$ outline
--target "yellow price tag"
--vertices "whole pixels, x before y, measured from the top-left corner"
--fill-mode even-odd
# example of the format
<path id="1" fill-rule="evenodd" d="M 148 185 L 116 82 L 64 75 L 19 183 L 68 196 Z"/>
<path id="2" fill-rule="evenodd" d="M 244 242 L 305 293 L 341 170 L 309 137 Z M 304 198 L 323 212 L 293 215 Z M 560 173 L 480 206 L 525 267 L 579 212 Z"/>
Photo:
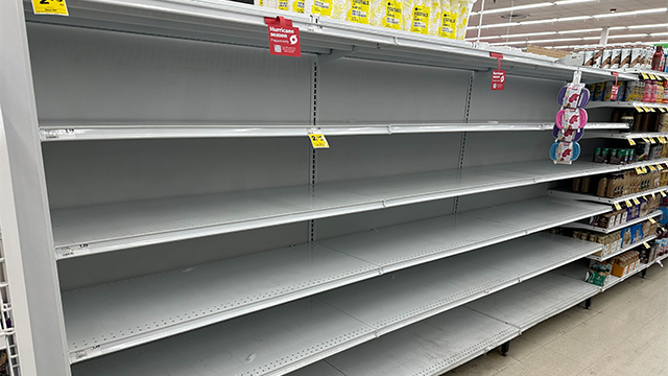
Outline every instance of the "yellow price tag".
<path id="1" fill-rule="evenodd" d="M 664 168 L 659 164 L 657 164 L 656 167 L 658 170 L 662 170 Z"/>
<path id="2" fill-rule="evenodd" d="M 648 76 L 645 72 L 641 72 L 641 74 L 644 79 L 648 79 L 649 78 Z"/>
<path id="3" fill-rule="evenodd" d="M 651 248 L 650 247 L 647 242 L 643 242 L 644 247 L 647 249 Z"/>
<path id="4" fill-rule="evenodd" d="M 650 217 L 649 220 L 651 224 L 655 224 L 656 223 L 656 219 L 655 221 L 654 219 Z"/>
<path id="5" fill-rule="evenodd" d="M 634 106 L 637 111 L 643 113 L 641 112 L 645 112 L 644 111 L 641 106 L 637 105 L 634 105 Z"/>
<path id="6" fill-rule="evenodd" d="M 659 143 L 664 144 L 666 143 L 666 139 L 663 137 L 658 137 L 658 139 Z"/>
<path id="7" fill-rule="evenodd" d="M 662 197 L 666 197 L 666 193 L 663 191 L 658 192 L 660 193 Z"/>
<path id="8" fill-rule="evenodd" d="M 648 166 L 650 170 L 655 171 L 656 169 L 654 166 L 650 165 Z"/>
<path id="9" fill-rule="evenodd" d="M 651 194 L 652 198 L 655 198 L 655 194 L 653 191 Z"/>
<path id="10" fill-rule="evenodd" d="M 644 107 L 645 112 L 655 112 L 655 110 L 653 108 L 649 107 Z"/>
<path id="11" fill-rule="evenodd" d="M 626 206 L 630 208 L 631 207 L 633 206 L 631 202 L 629 201 L 631 200 L 625 200 L 625 202 Z"/>
<path id="12" fill-rule="evenodd" d="M 650 142 L 648 138 L 644 137 L 641 137 L 644 142 L 649 143 Z"/>
<path id="13" fill-rule="evenodd" d="M 662 107 L 660 107 L 657 109 L 661 112 L 666 112 L 666 109 Z"/>
<path id="14" fill-rule="evenodd" d="M 622 209 L 620 204 L 617 202 L 616 202 L 613 204 L 616 210 L 620 210 Z"/>
<path id="15" fill-rule="evenodd" d="M 635 169 L 636 173 L 640 175 L 641 173 L 642 175 L 642 171 L 640 167 L 635 167 Z"/>
<path id="16" fill-rule="evenodd" d="M 648 201 L 648 198 L 644 195 L 642 196 L 645 201 Z"/>
<path id="17" fill-rule="evenodd" d="M 641 169 L 643 174 L 648 172 L 647 171 L 647 170 L 645 166 L 642 166 Z"/>
<path id="18" fill-rule="evenodd" d="M 34 14 L 39 15 L 56 15 L 67 16 L 69 15 L 67 7 L 65 0 L 31 0 Z"/>
<path id="19" fill-rule="evenodd" d="M 309 137 L 311 141 L 311 143 L 314 149 L 325 148 L 329 148 L 329 145 L 324 135 L 322 134 L 310 134 Z"/>
<path id="20" fill-rule="evenodd" d="M 630 137 L 628 138 L 627 139 L 628 142 L 631 146 L 636 145 L 635 141 L 631 138 Z"/>
<path id="21" fill-rule="evenodd" d="M 640 202 L 637 198 L 633 197 L 635 198 L 632 198 L 632 201 L 637 205 L 641 204 L 640 203 Z"/>
<path id="22" fill-rule="evenodd" d="M 656 75 L 655 77 L 652 73 L 649 73 L 648 75 L 650 78 L 651 79 L 655 80 L 656 79 Z"/>
<path id="23" fill-rule="evenodd" d="M 649 141 L 651 144 L 655 144 L 657 142 L 652 138 L 650 136 Z"/>

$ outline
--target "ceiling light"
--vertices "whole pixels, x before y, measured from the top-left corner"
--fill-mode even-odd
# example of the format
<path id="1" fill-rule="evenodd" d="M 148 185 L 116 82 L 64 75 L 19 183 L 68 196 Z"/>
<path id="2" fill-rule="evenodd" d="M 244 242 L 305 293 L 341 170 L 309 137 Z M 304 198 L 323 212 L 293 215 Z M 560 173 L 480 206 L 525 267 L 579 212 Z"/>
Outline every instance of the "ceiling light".
<path id="1" fill-rule="evenodd" d="M 514 26 L 519 25 L 519 23 L 515 22 L 508 22 L 510 23 L 506 23 L 490 24 L 481 26 L 480 29 L 484 29 L 497 28 L 501 27 Z M 473 28 L 478 28 L 477 26 Z"/>
<path id="2" fill-rule="evenodd" d="M 640 33 L 642 34 L 634 34 L 616 35 L 612 35 L 608 36 L 608 39 L 612 39 L 629 38 L 639 38 L 646 37 L 649 35 L 645 33 Z"/>
<path id="3" fill-rule="evenodd" d="M 534 36 L 551 35 L 558 34 L 554 31 L 549 31 L 551 32 L 537 32 L 533 33 L 515 34 L 502 35 L 501 38 L 512 38 L 529 37 Z"/>
<path id="4" fill-rule="evenodd" d="M 562 1 L 557 1 L 553 3 L 556 5 L 567 5 L 577 3 L 589 2 L 594 1 L 599 1 L 597 0 L 560 0 Z"/>
<path id="5" fill-rule="evenodd" d="M 620 12 L 604 14 L 595 15 L 592 17 L 597 18 L 620 17 L 625 16 L 630 16 L 642 14 L 653 13 L 657 13 L 664 12 L 668 11 L 668 8 L 655 8 L 651 9 L 648 9 L 640 10 L 625 12 Z"/>
<path id="6" fill-rule="evenodd" d="M 661 32 L 657 33 L 650 33 L 649 35 L 653 37 L 660 36 L 664 36 L 668 35 L 668 32 Z"/>
<path id="7" fill-rule="evenodd" d="M 660 24 L 642 25 L 636 25 L 628 26 L 628 29 L 634 29 L 651 28 L 655 28 L 655 27 L 659 28 L 664 27 L 668 27 L 668 23 L 664 24 Z"/>
<path id="8" fill-rule="evenodd" d="M 498 13 L 511 12 L 516 10 L 520 10 L 538 8 L 551 6 L 558 5 L 565 5 L 577 3 L 590 2 L 599 0 L 560 0 L 562 1 L 550 2 L 546 2 L 530 4 L 515 6 L 500 8 L 485 10 L 481 12 L 471 12 L 471 16 L 478 15 L 482 13 L 484 15 Z"/>
<path id="9" fill-rule="evenodd" d="M 602 30 L 602 28 L 594 28 L 590 29 L 583 29 L 575 30 L 559 31 L 556 33 L 561 34 L 567 34 L 582 33 L 593 32 L 597 32 Z"/>
<path id="10" fill-rule="evenodd" d="M 608 30 L 625 30 L 628 28 L 625 26 L 617 26 L 613 27 L 609 27 Z"/>

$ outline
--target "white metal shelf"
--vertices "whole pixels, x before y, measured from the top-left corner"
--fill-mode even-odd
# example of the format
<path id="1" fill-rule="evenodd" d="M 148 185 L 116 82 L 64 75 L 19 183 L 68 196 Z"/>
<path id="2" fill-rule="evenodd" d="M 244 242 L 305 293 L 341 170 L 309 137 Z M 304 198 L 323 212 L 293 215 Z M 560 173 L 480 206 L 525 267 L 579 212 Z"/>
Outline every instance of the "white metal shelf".
<path id="1" fill-rule="evenodd" d="M 630 226 L 644 221 L 650 218 L 652 218 L 663 215 L 661 211 L 657 210 L 645 216 L 642 216 L 614 227 L 606 229 L 582 223 L 571 223 L 564 225 L 564 227 L 573 228 L 583 229 L 605 233 L 610 233 Z"/>
<path id="2" fill-rule="evenodd" d="M 630 200 L 634 198 L 638 198 L 658 193 L 663 191 L 667 191 L 668 187 L 665 186 L 656 188 L 623 196 L 613 198 L 601 197 L 591 194 L 572 192 L 560 190 L 549 190 L 548 195 L 552 197 L 566 199 L 587 201 L 610 204 L 625 202 L 626 200 Z"/>
<path id="3" fill-rule="evenodd" d="M 587 109 L 604 108 L 633 108 L 637 107 L 660 108 L 668 108 L 668 104 L 631 101 L 590 101 L 586 107 Z"/>
<path id="4" fill-rule="evenodd" d="M 301 46 L 303 52 L 319 53 L 328 59 L 343 56 L 383 60 L 468 70 L 486 70 L 497 67 L 497 59 L 490 56 L 490 51 L 503 53 L 502 67 L 511 75 L 569 80 L 577 69 L 582 72 L 584 81 L 616 79 L 611 72 L 600 69 L 569 66 L 557 62 L 552 58 L 497 48 L 481 49 L 470 43 L 371 26 L 352 23 L 230 2 L 207 1 L 121 0 L 88 0 L 68 4 L 69 17 L 51 17 L 47 19 L 34 15 L 29 1 L 24 1 L 25 17 L 27 21 L 95 28 L 180 38 L 239 44 L 266 48 L 268 44 L 267 32 L 264 17 L 284 16 L 292 20 L 293 25 L 300 28 Z M 636 80 L 637 75 L 621 73 L 619 79 Z"/>
<path id="5" fill-rule="evenodd" d="M 582 138 L 597 138 L 620 139 L 628 139 L 649 138 L 668 137 L 668 132 L 623 132 L 615 133 L 599 131 L 585 132 Z"/>
<path id="6" fill-rule="evenodd" d="M 397 272 L 317 295 L 316 299 L 354 319 L 364 323 L 377 335 L 382 335 L 533 277 L 600 250 L 600 245 L 566 237 L 543 233 L 486 248 L 478 251 L 457 256 Z M 131 304 L 126 303 L 122 296 L 115 303 L 103 291 L 90 293 L 88 297 L 97 301 L 78 305 L 79 312 L 76 318 L 67 317 L 68 340 L 70 344 L 70 359 L 74 363 L 124 349 L 129 349 L 115 356 L 126 358 L 128 352 L 141 351 L 128 348 L 186 330 L 194 329 L 197 325 L 197 317 L 207 312 L 190 311 L 191 307 L 184 304 L 181 298 L 175 299 L 178 291 L 170 291 L 169 286 L 164 286 L 163 294 L 168 295 L 188 308 L 187 312 L 164 319 L 165 314 L 152 317 L 148 324 L 138 318 L 146 319 L 143 307 L 148 306 L 133 296 Z M 201 329 L 149 345 L 161 348 L 167 343 L 172 343 L 179 347 L 182 341 L 205 329 Z M 271 321 L 276 307 L 213 326 L 225 326 L 229 323 L 242 322 L 249 317 L 264 315 L 264 320 Z M 141 334 L 159 323 L 175 327 L 172 332 L 155 331 L 161 335 L 150 338 Z M 228 375 L 243 375 L 248 374 L 224 367 L 216 371 Z M 297 351 L 286 342 L 284 358 Z M 302 335 L 293 333 L 294 337 L 283 340 L 299 342 Z M 368 332 L 360 331 L 360 336 L 366 339 L 353 339 L 363 341 L 371 338 L 365 337 Z M 236 338 L 239 346 L 252 348 L 252 344 L 242 343 Z M 177 327 L 184 314 L 189 321 Z M 268 367 L 264 365 L 252 364 L 247 367 Z M 284 373 L 262 372 L 258 374 L 280 374 Z M 164 304 L 161 309 L 168 310 L 168 304 Z M 196 288 L 190 288 L 191 294 L 195 294 Z M 206 292 L 201 292 L 202 299 L 206 298 Z M 94 307 L 97 302 L 105 306 Z M 317 353 L 308 359 L 318 358 Z M 187 301 L 194 298 L 183 296 Z M 281 307 L 290 306 L 295 303 L 289 303 Z M 65 310 L 70 310 L 65 301 Z M 475 273 L 478 268 L 484 272 Z"/>
<path id="7" fill-rule="evenodd" d="M 637 247 L 645 242 L 648 242 L 655 239 L 658 236 L 655 234 L 648 236 L 639 241 L 622 248 L 621 250 L 605 256 L 604 257 L 593 255 L 588 256 L 587 258 L 599 261 L 604 261 L 614 257 L 623 253 L 627 251 Z"/>
<path id="8" fill-rule="evenodd" d="M 62 296 L 69 342 L 73 353 L 97 339 L 98 352 L 103 354 L 197 328 L 393 271 L 466 252 L 522 236 L 600 212 L 602 207 L 595 205 L 582 206 L 549 201 L 542 198 L 402 225 L 321 241 L 311 247 L 307 245 L 276 250 L 156 275 L 64 292 Z M 540 240 L 548 246 L 552 243 L 551 238 L 531 237 L 532 241 Z M 526 219 L 520 222 L 504 221 L 519 214 Z M 590 243 L 591 254 L 599 250 L 601 245 Z M 134 327 L 142 327 L 142 332 L 130 333 Z M 515 245 L 525 245 L 527 241 L 514 241 Z M 109 333 L 125 333 L 120 338 Z M 544 212 L 551 212 L 552 216 L 544 216 Z"/>
<path id="9" fill-rule="evenodd" d="M 151 200 L 68 209 L 52 210 L 51 214 L 57 258 L 73 257 L 225 233 L 353 213 L 508 188 L 523 186 L 571 177 L 608 171 L 612 167 L 588 163 L 567 166 L 554 164 L 549 161 L 541 161 L 426 172 L 320 184 L 313 189 L 307 185 L 155 200 Z M 620 166 L 611 166 L 618 171 Z"/>
<path id="10" fill-rule="evenodd" d="M 468 304 L 467 307 L 517 328 L 522 332 L 547 319 L 572 307 L 600 292 L 600 288 L 592 284 L 566 277 L 555 272 L 551 272 L 526 282 L 483 298 Z"/>
<path id="11" fill-rule="evenodd" d="M 624 276 L 620 278 L 612 275 L 609 275 L 606 279 L 603 286 L 601 287 L 601 291 L 605 291 L 610 288 L 637 274 L 641 272 L 648 267 L 648 264 L 639 263 L 636 268 L 631 272 Z"/>
<path id="12" fill-rule="evenodd" d="M 41 125 L 40 130 L 41 140 L 45 142 L 56 141 L 135 139 L 199 138 L 246 137 L 305 137 L 310 133 L 320 133 L 329 136 L 358 135 L 382 135 L 428 133 L 472 132 L 544 131 L 553 129 L 554 123 L 528 123 L 489 122 L 485 123 L 404 123 L 370 124 L 358 123 L 336 124 L 320 124 L 316 127 L 308 125 L 260 125 L 256 124 L 222 125 L 203 125 L 199 124 L 185 125 L 133 125 L 129 124 L 121 125 L 97 124 L 82 125 L 56 124 Z M 587 129 L 627 130 L 629 125 L 625 123 L 588 123 Z"/>

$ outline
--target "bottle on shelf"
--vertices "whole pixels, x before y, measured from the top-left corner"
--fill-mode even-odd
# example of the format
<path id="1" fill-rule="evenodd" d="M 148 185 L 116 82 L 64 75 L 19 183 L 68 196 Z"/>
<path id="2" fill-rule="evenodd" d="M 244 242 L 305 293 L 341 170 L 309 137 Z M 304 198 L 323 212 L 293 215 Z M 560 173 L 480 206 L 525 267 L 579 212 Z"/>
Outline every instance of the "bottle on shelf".
<path id="1" fill-rule="evenodd" d="M 651 66 L 652 69 L 657 71 L 661 71 L 661 62 L 664 56 L 662 46 L 657 46 L 655 51 L 652 57 L 652 61 Z"/>

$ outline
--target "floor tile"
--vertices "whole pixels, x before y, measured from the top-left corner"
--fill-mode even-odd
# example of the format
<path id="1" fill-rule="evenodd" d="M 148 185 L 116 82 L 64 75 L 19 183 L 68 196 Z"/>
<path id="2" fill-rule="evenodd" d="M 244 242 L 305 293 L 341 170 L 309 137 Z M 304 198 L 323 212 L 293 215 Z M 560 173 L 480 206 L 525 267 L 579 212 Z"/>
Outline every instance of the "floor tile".
<path id="1" fill-rule="evenodd" d="M 509 356 L 502 356 L 497 349 L 485 355 L 478 357 L 467 363 L 445 374 L 445 375 L 450 376 L 491 376 L 496 374 L 506 368 L 518 363 L 517 360 Z"/>

